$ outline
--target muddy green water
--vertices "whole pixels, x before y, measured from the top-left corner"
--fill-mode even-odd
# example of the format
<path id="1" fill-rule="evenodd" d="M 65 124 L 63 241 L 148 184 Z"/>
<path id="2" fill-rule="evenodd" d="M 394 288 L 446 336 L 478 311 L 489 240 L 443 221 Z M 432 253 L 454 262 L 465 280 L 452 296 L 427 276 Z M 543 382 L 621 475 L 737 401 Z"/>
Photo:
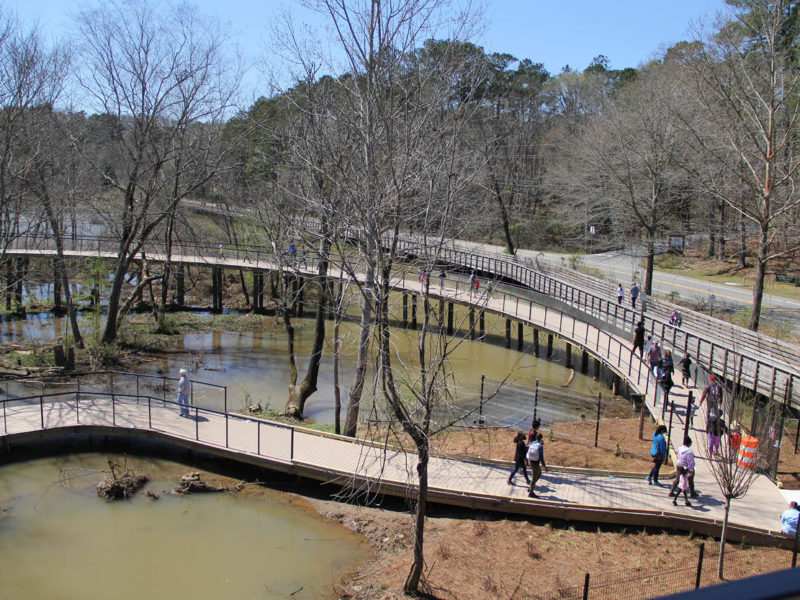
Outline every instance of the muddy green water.
<path id="1" fill-rule="evenodd" d="M 525 328 L 526 351 L 520 352 L 494 343 L 466 340 L 455 344 L 448 363 L 454 417 L 463 416 L 463 424 L 470 425 L 478 418 L 482 378 L 484 386 L 484 418 L 487 425 L 514 426 L 528 421 L 533 413 L 535 381 L 552 390 L 539 396 L 538 413 L 545 423 L 574 419 L 591 406 L 585 400 L 608 388 L 578 371 L 567 389 L 561 386 L 570 379 L 570 370 L 564 366 L 563 344 L 557 340 L 550 361 L 546 357 L 546 335 L 541 335 L 541 348 L 538 358 L 531 353 L 532 329 Z M 187 367 L 193 380 L 227 386 L 228 410 L 237 411 L 255 403 L 281 411 L 286 401 L 289 370 L 285 329 L 278 324 L 239 333 L 221 332 L 175 336 L 171 349 L 152 355 L 154 359 L 136 367 L 139 372 L 152 375 L 161 374 L 177 377 L 179 368 Z M 305 416 L 313 422 L 333 423 L 334 413 L 332 323 L 328 321 L 326 341 L 317 389 L 306 405 Z M 57 318 L 4 322 L 0 335 L 4 342 L 24 340 L 50 341 L 63 332 L 64 324 Z M 346 401 L 356 357 L 358 324 L 345 322 L 341 327 L 341 368 L 342 398 Z M 417 353 L 417 330 L 392 328 L 396 364 L 413 366 Z M 313 319 L 295 319 L 296 333 L 295 347 L 300 379 L 304 376 L 313 341 Z M 203 392 L 195 388 L 195 401 L 201 407 L 223 410 L 223 395 Z M 502 341 L 505 332 L 503 319 L 486 315 L 486 335 Z M 374 371 L 370 371 L 361 413 L 368 416 L 372 406 Z M 40 392 L 9 385 L 9 391 L 20 396 Z M 579 367 L 580 355 L 576 350 L 573 354 L 573 366 Z M 464 309 L 456 312 L 456 324 L 464 320 Z M 516 338 L 512 339 L 512 348 L 516 348 Z M 146 393 L 161 395 L 151 390 Z"/>
<path id="2" fill-rule="evenodd" d="M 175 486 L 182 474 L 196 469 L 166 461 L 127 457 L 128 467 L 152 477 L 146 488 L 161 494 L 159 501 L 148 498 L 141 492 L 129 501 L 107 503 L 96 495 L 95 484 L 103 479 L 107 455 L 87 454 L 37 460 L 0 467 L 0 595 L 4 600 L 36 598 L 65 599 L 191 598 L 196 599 L 298 599 L 335 598 L 331 586 L 360 562 L 372 557 L 365 540 L 335 522 L 322 518 L 302 499 L 264 488 L 249 486 L 241 494 L 215 494 L 178 497 L 160 493 Z M 209 475 L 210 481 L 221 477 Z"/>

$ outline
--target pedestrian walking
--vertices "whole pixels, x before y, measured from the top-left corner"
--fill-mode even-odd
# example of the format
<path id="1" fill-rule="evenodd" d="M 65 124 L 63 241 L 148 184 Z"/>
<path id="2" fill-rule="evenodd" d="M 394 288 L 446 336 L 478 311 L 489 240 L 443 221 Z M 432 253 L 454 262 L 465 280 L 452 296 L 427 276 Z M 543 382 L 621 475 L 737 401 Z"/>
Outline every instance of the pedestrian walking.
<path id="1" fill-rule="evenodd" d="M 479 278 L 476 277 L 474 281 L 474 285 L 476 294 L 479 294 L 480 282 Z"/>
<path id="2" fill-rule="evenodd" d="M 477 277 L 476 276 L 475 271 L 472 271 L 469 277 L 468 281 L 469 291 L 471 296 L 473 292 L 473 291 L 475 287 L 475 282 L 477 281 Z"/>
<path id="3" fill-rule="evenodd" d="M 513 486 L 513 480 L 516 473 L 521 469 L 525 477 L 526 483 L 530 484 L 530 479 L 528 475 L 527 468 L 525 463 L 526 459 L 527 447 L 525 440 L 525 434 L 522 432 L 518 432 L 514 438 L 513 441 L 515 445 L 514 467 L 508 479 L 508 484 Z"/>
<path id="4" fill-rule="evenodd" d="M 218 255 L 220 259 L 223 259 L 224 257 L 224 247 L 222 243 L 221 242 L 218 246 Z"/>
<path id="5" fill-rule="evenodd" d="M 800 516 L 800 507 L 796 501 L 790 501 L 787 509 L 782 514 L 780 519 L 781 521 L 781 530 L 785 535 L 797 536 L 798 519 Z"/>
<path id="6" fill-rule="evenodd" d="M 652 346 L 647 354 L 648 362 L 653 375 L 657 378 L 657 369 L 661 364 L 662 357 L 661 354 L 661 349 L 657 340 L 654 341 Z"/>
<path id="7" fill-rule="evenodd" d="M 662 359 L 662 366 L 657 367 L 658 377 L 657 381 L 659 386 L 663 392 L 664 396 L 663 398 L 664 406 L 668 406 L 670 392 L 674 385 L 674 381 L 672 375 L 673 369 L 668 369 L 664 367 Z"/>
<path id="8" fill-rule="evenodd" d="M 417 271 L 418 279 L 418 283 L 423 283 L 424 275 L 424 271 L 423 267 L 420 266 Z"/>
<path id="9" fill-rule="evenodd" d="M 687 354 L 681 359 L 680 363 L 682 374 L 682 385 L 688 387 L 689 385 L 691 374 L 691 367 L 692 361 L 690 356 L 691 355 Z"/>
<path id="10" fill-rule="evenodd" d="M 645 332 L 644 323 L 641 319 L 636 325 L 634 330 L 633 345 L 631 352 L 632 357 L 638 347 L 640 358 L 643 358 L 644 352 L 644 344 Z"/>
<path id="11" fill-rule="evenodd" d="M 618 287 L 616 293 L 618 305 L 622 305 L 625 294 L 624 290 L 621 284 L 622 283 L 618 283 Z"/>
<path id="12" fill-rule="evenodd" d="M 531 478 L 529 487 L 528 496 L 534 498 L 538 497 L 535 492 L 535 485 L 541 476 L 543 467 L 545 471 L 548 471 L 544 457 L 543 444 L 543 436 L 540 432 L 528 447 L 526 457 L 531 467 Z"/>
<path id="13" fill-rule="evenodd" d="M 439 275 L 440 283 L 440 291 L 443 290 L 446 278 L 446 273 L 444 269 L 442 269 Z"/>
<path id="14" fill-rule="evenodd" d="M 709 383 L 704 389 L 698 403 L 698 407 L 702 406 L 705 401 L 708 401 L 707 405 L 706 422 L 712 418 L 717 418 L 722 416 L 721 408 L 723 397 L 723 390 L 722 386 L 717 380 L 716 376 L 713 374 L 709 376 Z"/>
<path id="15" fill-rule="evenodd" d="M 297 248 L 293 239 L 292 241 L 291 239 L 287 252 L 289 255 L 291 263 L 294 264 L 296 259 L 297 252 Z"/>
<path id="16" fill-rule="evenodd" d="M 665 460 L 667 455 L 667 448 L 666 439 L 664 435 L 667 431 L 666 425 L 659 425 L 656 429 L 653 436 L 653 442 L 651 450 L 651 457 L 653 461 L 653 466 L 646 478 L 649 485 L 660 485 L 658 479 L 661 466 Z"/>
<path id="17" fill-rule="evenodd" d="M 190 383 L 187 371 L 182 368 L 179 371 L 178 393 L 177 400 L 181 417 L 189 417 L 189 395 Z"/>
<path id="18" fill-rule="evenodd" d="M 251 262 L 250 258 L 249 257 L 248 248 L 245 244 L 244 249 L 244 261 L 247 262 Z"/>
<path id="19" fill-rule="evenodd" d="M 635 311 L 636 305 L 636 300 L 639 295 L 639 289 L 636 283 L 633 282 L 630 289 L 630 294 L 632 307 Z"/>
<path id="20" fill-rule="evenodd" d="M 712 417 L 707 421 L 706 430 L 708 438 L 708 445 L 709 457 L 718 454 L 720 450 L 720 444 L 721 436 L 724 426 L 722 420 L 718 417 Z"/>
<path id="21" fill-rule="evenodd" d="M 651 335 L 647 335 L 647 336 L 644 347 L 645 356 L 649 356 L 650 350 L 651 350 L 653 346 L 653 342 L 652 337 Z"/>
<path id="22" fill-rule="evenodd" d="M 691 447 L 692 441 L 689 436 L 685 436 L 683 442 L 677 452 L 676 476 L 670 489 L 669 496 L 676 496 L 673 500 L 673 505 L 677 504 L 678 489 L 684 492 L 685 501 L 687 506 L 691 506 L 688 497 L 687 491 L 690 491 L 692 498 L 697 496 L 694 486 L 695 458 Z"/>
<path id="23" fill-rule="evenodd" d="M 528 437 L 527 442 L 529 444 L 536 439 L 539 433 L 539 430 L 541 426 L 541 422 L 539 418 L 532 421 L 531 428 L 528 433 Z"/>

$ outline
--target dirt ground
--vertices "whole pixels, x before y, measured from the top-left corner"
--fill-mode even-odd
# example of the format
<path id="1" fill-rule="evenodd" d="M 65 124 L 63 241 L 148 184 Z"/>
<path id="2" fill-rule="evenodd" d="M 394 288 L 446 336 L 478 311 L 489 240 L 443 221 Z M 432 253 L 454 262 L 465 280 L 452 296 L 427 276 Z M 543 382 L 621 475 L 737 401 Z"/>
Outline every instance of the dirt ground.
<path id="1" fill-rule="evenodd" d="M 581 598 L 585 573 L 590 573 L 591 598 L 635 599 L 652 597 L 693 588 L 700 544 L 706 542 L 702 585 L 717 583 L 716 566 L 718 542 L 666 532 L 585 527 L 533 520 L 504 518 L 491 514 L 438 515 L 435 509 L 427 521 L 425 543 L 426 569 L 425 591 L 433 598 L 469 600 L 491 598 Z M 329 501 L 311 500 L 318 511 L 367 537 L 376 551 L 376 559 L 363 565 L 348 579 L 334 586 L 337 597 L 367 600 L 403 598 L 402 586 L 411 564 L 413 553 L 413 529 L 411 515 L 382 509 L 358 507 Z M 791 553 L 784 550 L 729 545 L 726 554 L 726 578 L 735 579 L 791 566 Z"/>
<path id="2" fill-rule="evenodd" d="M 591 598 L 631 599 L 648 598 L 693 588 L 700 544 L 705 542 L 703 586 L 721 582 L 716 576 L 718 541 L 660 531 L 602 527 L 509 517 L 489 513 L 455 512 L 433 506 L 427 521 L 425 547 L 427 568 L 425 590 L 432 598 L 468 600 L 490 598 L 581 598 L 585 573 L 590 573 Z M 403 598 L 402 587 L 413 557 L 413 522 L 410 512 L 359 507 L 330 501 L 310 500 L 318 511 L 368 538 L 376 552 L 376 559 L 361 566 L 353 576 L 335 587 L 337 597 L 367 600 Z M 546 432 L 545 451 L 550 465 L 567 465 L 646 473 L 653 426 L 647 422 L 643 440 L 638 439 L 639 418 L 613 418 L 600 421 L 599 449 L 593 447 L 596 423 L 587 421 L 551 425 L 552 436 Z M 480 428 L 450 433 L 438 440 L 437 452 L 509 460 L 513 456 L 512 432 L 505 429 Z M 791 566 L 791 553 L 771 548 L 746 548 L 734 545 L 726 553 L 726 578 L 735 579 Z"/>

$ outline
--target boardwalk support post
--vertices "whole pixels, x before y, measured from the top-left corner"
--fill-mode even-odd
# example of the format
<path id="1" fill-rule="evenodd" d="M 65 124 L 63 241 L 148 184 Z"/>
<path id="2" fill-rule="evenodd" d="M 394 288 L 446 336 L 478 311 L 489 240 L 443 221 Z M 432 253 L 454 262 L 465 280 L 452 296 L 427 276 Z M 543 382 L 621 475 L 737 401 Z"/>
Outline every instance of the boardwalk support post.
<path id="1" fill-rule="evenodd" d="M 482 374 L 481 379 L 480 399 L 479 410 L 479 417 L 478 424 L 483 427 L 484 423 L 483 412 L 484 394 L 485 374 Z"/>
<path id="2" fill-rule="evenodd" d="M 594 447 L 598 447 L 599 435 L 600 418 L 601 410 L 601 404 L 602 394 L 598 392 L 597 406 L 596 427 Z"/>
<path id="3" fill-rule="evenodd" d="M 565 354 L 565 365 L 568 369 L 572 367 L 572 346 L 570 343 L 566 343 Z"/>
<path id="4" fill-rule="evenodd" d="M 451 337 L 453 333 L 454 311 L 454 306 L 452 302 L 448 302 L 447 326 L 447 335 Z"/>
<path id="5" fill-rule="evenodd" d="M 524 332 L 523 324 L 522 322 L 518 322 L 518 330 L 517 349 L 518 351 L 522 351 L 524 338 L 523 336 Z"/>
<path id="6" fill-rule="evenodd" d="M 588 600 L 589 592 L 590 574 L 588 571 L 585 575 L 584 587 L 583 592 L 583 600 Z"/>

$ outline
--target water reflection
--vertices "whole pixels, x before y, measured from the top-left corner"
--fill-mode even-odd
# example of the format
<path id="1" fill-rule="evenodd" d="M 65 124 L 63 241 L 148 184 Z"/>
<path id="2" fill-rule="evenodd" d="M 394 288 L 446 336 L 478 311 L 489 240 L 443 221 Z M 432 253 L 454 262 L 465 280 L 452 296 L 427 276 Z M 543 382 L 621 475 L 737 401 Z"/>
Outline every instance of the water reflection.
<path id="1" fill-rule="evenodd" d="M 130 501 L 106 503 L 97 497 L 94 487 L 107 467 L 105 455 L 86 454 L 40 460 L 0 467 L 0 522 L 3 599 L 31 598 L 136 599 L 145 597 L 214 599 L 223 598 L 333 598 L 332 585 L 371 554 L 363 539 L 335 523 L 323 519 L 300 500 L 270 489 L 248 487 L 241 495 L 218 494 L 178 497 L 162 494 L 158 502 L 139 494 Z M 165 461 L 127 457 L 128 467 L 152 477 L 147 489 L 157 492 L 173 487 L 188 467 Z"/>

